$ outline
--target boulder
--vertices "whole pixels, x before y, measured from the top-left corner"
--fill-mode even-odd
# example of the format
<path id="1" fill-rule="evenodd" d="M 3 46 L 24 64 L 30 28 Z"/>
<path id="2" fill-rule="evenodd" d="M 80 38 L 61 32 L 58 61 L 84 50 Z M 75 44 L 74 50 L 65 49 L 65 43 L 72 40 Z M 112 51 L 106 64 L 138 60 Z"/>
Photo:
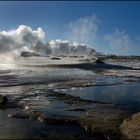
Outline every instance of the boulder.
<path id="1" fill-rule="evenodd" d="M 129 118 L 125 120 L 124 120 L 121 126 L 121 130 L 126 139 L 140 139 L 140 112 L 138 113 L 137 113 L 133 115 L 131 115 L 133 116 Z"/>
<path id="2" fill-rule="evenodd" d="M 99 58 L 97 59 L 96 59 L 94 63 L 97 64 L 104 64 L 104 60 L 100 58 Z"/>
<path id="3" fill-rule="evenodd" d="M 0 95 L 0 105 L 5 105 L 8 101 L 8 100 L 7 96 Z"/>

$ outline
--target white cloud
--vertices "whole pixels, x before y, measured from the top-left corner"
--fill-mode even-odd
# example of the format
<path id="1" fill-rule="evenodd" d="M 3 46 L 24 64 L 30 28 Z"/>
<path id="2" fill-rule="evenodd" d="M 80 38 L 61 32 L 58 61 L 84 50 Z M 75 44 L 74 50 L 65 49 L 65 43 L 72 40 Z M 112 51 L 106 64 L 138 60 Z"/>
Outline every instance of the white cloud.
<path id="1" fill-rule="evenodd" d="M 42 41 L 43 41 L 45 36 L 45 34 L 43 30 L 41 29 L 43 28 L 38 28 L 37 30 L 33 30 L 29 27 L 24 25 L 20 25 L 17 29 L 9 31 L 4 31 L 0 32 L 0 53 L 6 53 L 10 51 L 12 51 L 16 49 L 19 49 L 26 46 L 27 47 L 31 47 L 37 43 L 35 42 Z"/>
<path id="2" fill-rule="evenodd" d="M 89 44 L 91 45 L 96 39 L 98 29 L 98 25 L 96 25 L 100 22 L 99 21 L 95 15 L 90 16 L 82 17 L 75 21 L 70 23 L 69 26 L 69 30 L 68 35 L 70 40 L 82 43 Z"/>
<path id="3" fill-rule="evenodd" d="M 126 53 L 132 49 L 133 46 L 134 48 L 134 43 L 129 34 L 128 34 L 124 31 L 120 31 L 119 29 L 115 29 L 115 30 L 114 32 L 107 35 L 105 35 L 104 39 L 106 40 L 113 51 L 116 52 Z"/>

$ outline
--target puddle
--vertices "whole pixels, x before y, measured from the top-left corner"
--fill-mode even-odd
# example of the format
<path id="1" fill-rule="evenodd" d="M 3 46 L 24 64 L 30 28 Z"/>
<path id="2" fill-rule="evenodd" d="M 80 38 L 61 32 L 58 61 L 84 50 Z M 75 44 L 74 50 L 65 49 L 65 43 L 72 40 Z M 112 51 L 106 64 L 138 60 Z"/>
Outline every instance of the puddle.
<path id="1" fill-rule="evenodd" d="M 57 90 L 59 92 L 65 93 L 71 95 L 79 97 L 83 99 L 85 99 L 102 102 L 114 104 L 120 106 L 118 105 L 123 105 L 127 106 L 130 110 L 140 111 L 140 93 L 139 91 L 140 83 L 133 83 L 129 84 L 116 85 L 104 86 L 96 86 L 90 87 L 76 88 Z"/>

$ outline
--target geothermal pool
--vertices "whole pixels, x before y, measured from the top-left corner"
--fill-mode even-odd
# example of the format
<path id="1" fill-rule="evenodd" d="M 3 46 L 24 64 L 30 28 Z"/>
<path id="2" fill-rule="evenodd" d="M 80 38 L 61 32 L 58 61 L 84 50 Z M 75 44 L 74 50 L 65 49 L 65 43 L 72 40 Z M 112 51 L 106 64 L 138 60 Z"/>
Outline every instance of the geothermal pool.
<path id="1" fill-rule="evenodd" d="M 8 63 L 0 63 L 0 94 L 7 96 L 9 101 L 6 106 L 0 108 L 0 139 L 9 138 L 17 139 L 20 138 L 37 138 L 60 139 L 68 138 L 69 139 L 100 139 L 98 138 L 107 139 L 121 139 L 122 135 L 120 128 L 123 121 L 135 113 L 140 112 L 140 81 L 139 72 L 140 65 L 136 60 L 136 66 L 134 62 L 130 69 L 130 63 L 126 62 L 124 67 L 123 63 L 113 63 L 106 62 L 106 64 L 92 64 L 92 61 L 87 60 L 83 60 L 76 58 L 63 58 L 60 60 L 51 60 L 50 58 L 40 57 L 36 57 L 22 58 L 22 57 Z"/>

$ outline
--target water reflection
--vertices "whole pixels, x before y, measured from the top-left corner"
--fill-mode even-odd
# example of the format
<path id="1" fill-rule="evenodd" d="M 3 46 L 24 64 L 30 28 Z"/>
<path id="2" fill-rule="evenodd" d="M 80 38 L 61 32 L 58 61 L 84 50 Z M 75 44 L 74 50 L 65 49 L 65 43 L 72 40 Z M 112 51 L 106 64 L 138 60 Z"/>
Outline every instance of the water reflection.
<path id="1" fill-rule="evenodd" d="M 101 102 L 111 103 L 120 105 L 123 104 L 134 109 L 138 109 L 140 112 L 140 91 L 139 93 L 140 87 L 140 83 L 133 83 L 129 84 L 118 85 L 104 86 L 97 86 L 91 87 L 77 88 L 67 89 L 66 88 L 65 93 L 76 96 L 78 96 L 84 99 L 88 99 Z M 62 92 L 64 92 L 65 91 L 59 90 Z"/>

